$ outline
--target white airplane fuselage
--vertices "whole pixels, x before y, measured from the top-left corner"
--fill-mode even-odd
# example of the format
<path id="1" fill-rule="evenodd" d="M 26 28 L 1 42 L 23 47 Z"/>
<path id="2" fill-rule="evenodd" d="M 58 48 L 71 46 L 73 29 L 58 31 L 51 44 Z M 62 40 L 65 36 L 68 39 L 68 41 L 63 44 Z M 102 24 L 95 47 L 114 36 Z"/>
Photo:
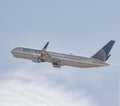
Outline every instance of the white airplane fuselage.
<path id="1" fill-rule="evenodd" d="M 79 56 L 71 55 L 67 54 L 59 53 L 54 52 L 46 51 L 49 56 L 50 57 L 46 56 L 41 56 L 41 50 L 32 49 L 28 48 L 20 47 L 18 47 L 14 49 L 10 52 L 12 53 L 14 57 L 19 58 L 31 60 L 34 62 L 38 63 L 43 62 L 49 62 L 53 63 L 54 68 L 55 67 L 66 66 L 71 66 L 84 68 L 97 67 L 107 66 L 110 65 L 106 63 L 97 59 L 91 57 L 91 58 Z"/>

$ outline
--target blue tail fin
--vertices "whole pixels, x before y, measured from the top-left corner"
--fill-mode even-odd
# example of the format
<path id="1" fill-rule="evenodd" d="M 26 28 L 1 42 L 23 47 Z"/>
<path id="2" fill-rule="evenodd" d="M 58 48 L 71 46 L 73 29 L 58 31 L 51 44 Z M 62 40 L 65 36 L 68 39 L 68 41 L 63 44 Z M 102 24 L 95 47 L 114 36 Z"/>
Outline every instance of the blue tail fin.
<path id="1" fill-rule="evenodd" d="M 91 57 L 97 59 L 101 61 L 107 61 L 111 55 L 112 54 L 109 54 L 115 42 L 115 41 L 112 40 L 110 41 L 101 49 L 94 55 Z"/>

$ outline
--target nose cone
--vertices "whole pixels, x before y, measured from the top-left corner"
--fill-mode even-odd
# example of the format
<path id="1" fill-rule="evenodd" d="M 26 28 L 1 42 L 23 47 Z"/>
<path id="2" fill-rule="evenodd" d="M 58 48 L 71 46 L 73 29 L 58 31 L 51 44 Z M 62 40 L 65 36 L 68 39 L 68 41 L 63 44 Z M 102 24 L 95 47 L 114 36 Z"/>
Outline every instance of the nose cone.
<path id="1" fill-rule="evenodd" d="M 11 51 L 12 55 L 14 51 L 12 49 Z"/>
<path id="2" fill-rule="evenodd" d="M 14 56 L 16 54 L 17 50 L 17 48 L 13 48 L 15 49 L 11 50 L 11 52 Z"/>
<path id="3" fill-rule="evenodd" d="M 15 49 L 14 49 L 10 51 L 12 52 L 10 53 L 14 54 L 15 53 Z"/>

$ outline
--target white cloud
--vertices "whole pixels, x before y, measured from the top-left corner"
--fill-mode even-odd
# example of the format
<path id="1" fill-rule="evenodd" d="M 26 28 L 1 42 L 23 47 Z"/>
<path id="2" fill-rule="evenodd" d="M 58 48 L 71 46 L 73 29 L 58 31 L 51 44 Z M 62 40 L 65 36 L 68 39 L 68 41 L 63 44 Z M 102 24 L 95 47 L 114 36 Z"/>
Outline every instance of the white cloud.
<path id="1" fill-rule="evenodd" d="M 6 79 L 0 82 L 0 106 L 38 106 L 98 106 L 98 105 L 95 99 L 85 92 L 83 91 L 76 91 L 68 90 L 63 86 L 55 83 L 51 81 L 47 78 L 47 76 L 41 74 L 41 76 L 36 73 L 30 73 L 27 69 L 25 70 L 18 70 L 10 74 L 9 73 L 9 77 L 5 75 Z"/>

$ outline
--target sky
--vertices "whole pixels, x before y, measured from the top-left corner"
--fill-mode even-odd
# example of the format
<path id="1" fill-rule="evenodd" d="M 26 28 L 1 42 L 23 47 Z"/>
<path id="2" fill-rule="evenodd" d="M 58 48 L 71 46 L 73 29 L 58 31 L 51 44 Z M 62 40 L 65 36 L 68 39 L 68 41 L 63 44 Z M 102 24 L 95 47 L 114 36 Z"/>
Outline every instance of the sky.
<path id="1" fill-rule="evenodd" d="M 120 55 L 119 57 L 120 49 L 120 0 L 0 0 L 0 61 L 0 106 L 34 106 L 99 106 L 120 106 L 119 102 L 120 88 Z M 87 69 L 71 67 L 66 66 L 59 69 L 54 67 L 49 63 L 42 63 L 38 64 L 31 61 L 19 59 L 14 58 L 11 53 L 11 50 L 16 47 L 27 47 L 39 49 L 43 48 L 47 41 L 51 42 L 50 43 L 47 50 L 58 52 L 77 55 L 90 57 L 96 53 L 100 48 L 111 40 L 115 40 L 116 42 L 111 52 L 112 56 L 110 58 L 107 62 L 110 66 L 99 68 L 93 68 Z"/>

